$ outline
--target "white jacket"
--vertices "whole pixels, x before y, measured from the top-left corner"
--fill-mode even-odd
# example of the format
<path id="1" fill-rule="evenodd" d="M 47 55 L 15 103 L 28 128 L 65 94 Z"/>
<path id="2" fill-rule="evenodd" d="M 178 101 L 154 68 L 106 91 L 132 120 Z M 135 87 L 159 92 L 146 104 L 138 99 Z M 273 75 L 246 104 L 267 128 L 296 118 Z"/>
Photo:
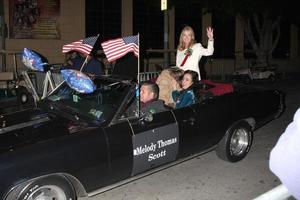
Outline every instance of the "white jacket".
<path id="1" fill-rule="evenodd" d="M 270 158 L 269 165 L 271 171 L 280 179 L 283 184 L 296 199 L 300 199 L 300 107 L 295 113 L 293 122 L 289 124 L 284 133 L 280 137 L 275 146 L 272 150 L 270 154 Z"/>
<path id="2" fill-rule="evenodd" d="M 205 48 L 199 43 L 194 44 L 191 48 L 192 50 L 192 55 L 188 57 L 184 65 L 185 66 L 180 66 L 185 57 L 185 53 L 187 49 L 180 51 L 181 50 L 177 50 L 176 61 L 176 66 L 184 70 L 192 70 L 197 72 L 199 76 L 199 80 L 201 80 L 200 69 L 199 71 L 199 66 L 198 64 L 202 56 L 208 56 L 212 55 L 214 51 L 214 46 L 213 48 L 214 41 L 212 40 L 211 42 L 209 39 L 207 48 Z"/>

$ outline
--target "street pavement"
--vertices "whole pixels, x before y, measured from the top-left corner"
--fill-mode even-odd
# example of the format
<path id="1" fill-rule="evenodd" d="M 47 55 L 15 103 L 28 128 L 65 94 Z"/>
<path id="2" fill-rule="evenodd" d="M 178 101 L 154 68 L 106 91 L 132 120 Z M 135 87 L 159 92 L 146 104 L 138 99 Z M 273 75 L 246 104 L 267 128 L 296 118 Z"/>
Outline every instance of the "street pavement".
<path id="1" fill-rule="evenodd" d="M 260 82 L 252 83 L 256 86 L 271 88 L 276 88 L 286 92 L 286 110 L 280 118 L 272 121 L 254 132 L 254 139 L 252 147 L 249 153 L 245 159 L 237 163 L 230 163 L 220 160 L 213 151 L 148 176 L 111 190 L 89 198 L 87 200 L 189 200 L 218 200 L 222 199 L 229 200 L 245 200 L 252 199 L 282 183 L 269 169 L 268 163 L 270 151 L 293 118 L 294 114 L 300 105 L 300 77 L 286 77 L 285 79 L 277 81 L 276 83 Z"/>

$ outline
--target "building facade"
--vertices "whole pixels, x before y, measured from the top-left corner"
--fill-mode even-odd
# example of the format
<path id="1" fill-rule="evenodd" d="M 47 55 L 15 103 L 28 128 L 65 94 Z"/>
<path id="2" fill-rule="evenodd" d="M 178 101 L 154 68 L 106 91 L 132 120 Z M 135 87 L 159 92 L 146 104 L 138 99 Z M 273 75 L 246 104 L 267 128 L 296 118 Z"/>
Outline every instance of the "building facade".
<path id="1" fill-rule="evenodd" d="M 163 63 L 163 40 L 164 36 L 163 21 L 164 14 L 156 7 L 151 10 L 153 5 L 145 5 L 147 1 L 125 0 L 113 0 L 111 5 L 103 0 L 97 2 L 86 0 L 61 0 L 43 1 L 52 4 L 50 5 L 59 4 L 51 10 L 47 6 L 40 8 L 45 10 L 47 20 L 35 33 L 41 34 L 39 38 L 19 38 L 12 34 L 11 31 L 17 31 L 19 26 L 29 26 L 11 20 L 15 17 L 12 11 L 17 9 L 12 6 L 17 0 L 3 0 L 4 18 L 8 28 L 8 37 L 5 38 L 5 51 L 1 53 L 6 55 L 5 70 L 10 70 L 13 64 L 12 54 L 16 52 L 20 52 L 26 47 L 37 51 L 49 59 L 49 63 L 61 63 L 65 61 L 65 56 L 62 52 L 62 46 L 86 37 L 96 33 L 103 34 L 103 39 L 109 39 L 109 37 L 117 37 L 131 35 L 140 33 L 141 37 L 141 51 L 143 62 L 142 70 L 147 71 L 151 71 L 155 70 L 154 65 Z M 209 74 L 229 74 L 238 67 L 246 66 L 248 61 L 244 56 L 245 38 L 243 27 L 238 18 L 232 20 L 232 23 L 225 24 L 228 29 L 227 24 L 232 31 L 229 46 L 225 38 L 221 39 L 222 31 L 222 27 L 214 27 L 214 16 L 210 13 L 203 12 L 203 8 L 191 7 L 190 5 L 189 10 L 172 7 L 168 12 L 169 29 L 168 36 L 168 47 L 170 54 L 170 64 L 175 64 L 175 53 L 181 28 L 187 20 L 194 29 L 199 40 L 204 46 L 207 42 L 206 31 L 206 26 L 213 26 L 215 29 L 215 47 L 217 56 L 213 56 L 206 64 L 206 69 Z M 297 68 L 299 61 L 299 50 L 298 27 L 292 26 L 288 28 L 290 35 L 288 59 L 275 59 L 275 62 L 293 69 Z M 58 32 L 54 37 L 50 30 L 51 22 L 54 29 Z M 154 1 L 160 7 L 159 0 Z M 193 17 L 194 21 L 189 20 L 189 16 Z M 102 5 L 103 9 L 98 12 L 97 11 Z M 157 53 L 152 56 L 153 51 Z"/>

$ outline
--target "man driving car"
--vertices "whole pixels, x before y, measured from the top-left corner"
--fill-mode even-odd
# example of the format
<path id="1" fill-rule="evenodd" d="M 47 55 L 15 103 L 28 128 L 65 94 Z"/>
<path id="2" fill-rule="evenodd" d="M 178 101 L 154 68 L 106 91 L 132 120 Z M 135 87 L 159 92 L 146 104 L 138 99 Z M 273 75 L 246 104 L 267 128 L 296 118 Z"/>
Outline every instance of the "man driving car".
<path id="1" fill-rule="evenodd" d="M 159 88 L 157 84 L 149 81 L 148 81 L 141 83 L 140 90 L 140 114 L 143 115 L 147 113 L 151 113 L 152 114 L 168 110 L 168 109 L 165 105 L 163 100 L 158 99 L 159 92 Z M 138 106 L 135 100 L 129 107 L 126 112 L 127 116 L 132 116 L 133 113 L 136 114 L 138 110 Z"/>

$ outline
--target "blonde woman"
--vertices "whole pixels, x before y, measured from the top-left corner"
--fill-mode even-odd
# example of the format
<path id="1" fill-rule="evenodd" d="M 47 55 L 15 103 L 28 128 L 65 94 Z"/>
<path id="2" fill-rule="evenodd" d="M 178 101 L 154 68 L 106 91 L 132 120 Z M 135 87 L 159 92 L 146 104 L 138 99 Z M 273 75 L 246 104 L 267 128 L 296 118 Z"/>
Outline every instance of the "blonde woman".
<path id="1" fill-rule="evenodd" d="M 177 50 L 176 61 L 176 66 L 184 70 L 192 70 L 197 72 L 199 76 L 198 76 L 200 81 L 201 77 L 199 68 L 198 64 L 202 56 L 209 56 L 213 54 L 214 50 L 213 44 L 214 42 L 213 29 L 210 27 L 206 28 L 208 40 L 208 44 L 207 48 L 204 48 L 200 43 L 196 43 L 195 39 L 195 35 L 193 29 L 189 26 L 185 26 L 182 31 L 180 36 L 179 43 Z"/>

